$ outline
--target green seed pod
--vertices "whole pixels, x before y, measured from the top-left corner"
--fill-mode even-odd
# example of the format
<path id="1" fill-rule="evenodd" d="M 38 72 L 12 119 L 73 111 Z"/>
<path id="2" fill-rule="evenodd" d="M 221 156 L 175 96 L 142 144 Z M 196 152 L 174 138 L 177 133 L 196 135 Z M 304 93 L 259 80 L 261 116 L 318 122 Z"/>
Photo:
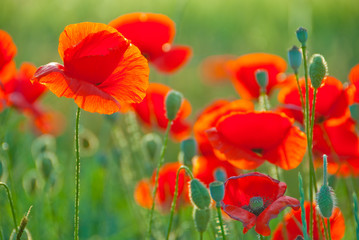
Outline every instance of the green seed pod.
<path id="1" fill-rule="evenodd" d="M 171 90 L 167 95 L 165 99 L 166 116 L 168 120 L 174 120 L 176 117 L 178 113 L 183 101 L 183 97 L 181 93 L 177 91 L 173 90 Z"/>
<path id="2" fill-rule="evenodd" d="M 261 92 L 266 92 L 266 88 L 268 84 L 268 74 L 266 70 L 260 69 L 256 71 L 255 74 L 256 79 L 257 83 L 260 87 L 261 88 Z"/>
<path id="3" fill-rule="evenodd" d="M 34 140 L 31 146 L 32 156 L 36 159 L 39 155 L 44 153 L 47 152 L 55 152 L 56 150 L 56 140 L 54 136 L 48 134 L 44 134 Z"/>
<path id="4" fill-rule="evenodd" d="M 192 161 L 193 157 L 197 155 L 197 144 L 196 140 L 192 138 L 189 138 L 181 142 L 180 148 L 181 150 L 183 162 L 185 165 L 190 166 L 192 165 Z"/>
<path id="5" fill-rule="evenodd" d="M 146 134 L 142 139 L 142 146 L 145 153 L 151 161 L 154 161 L 156 159 L 160 152 L 162 145 L 162 141 L 159 135 L 152 133 L 148 133 L 150 134 Z"/>
<path id="6" fill-rule="evenodd" d="M 305 47 L 306 46 L 306 42 L 308 38 L 308 34 L 306 29 L 302 27 L 298 28 L 296 31 L 296 35 L 298 40 L 302 45 L 303 46 Z"/>
<path id="7" fill-rule="evenodd" d="M 227 180 L 227 176 L 226 171 L 222 168 L 221 167 L 217 168 L 214 172 L 214 178 L 216 181 L 225 182 Z"/>
<path id="8" fill-rule="evenodd" d="M 328 70 L 327 68 L 327 64 L 323 56 L 319 54 L 314 54 L 311 59 L 309 69 L 309 73 L 311 81 L 313 88 L 317 89 L 321 86 L 322 82 L 327 75 Z"/>
<path id="9" fill-rule="evenodd" d="M 202 233 L 206 231 L 210 218 L 210 210 L 209 208 L 201 209 L 194 207 L 193 213 L 193 217 L 196 229 L 198 232 L 202 232 Z"/>
<path id="10" fill-rule="evenodd" d="M 203 183 L 201 183 L 198 179 L 194 179 L 190 181 L 190 197 L 193 204 L 197 207 L 201 209 L 204 209 L 209 207 L 211 202 L 211 199 L 207 189 Z"/>
<path id="11" fill-rule="evenodd" d="M 224 183 L 220 181 L 215 181 L 209 184 L 210 194 L 212 198 L 216 203 L 216 207 L 220 207 L 220 202 L 223 200 L 224 196 Z"/>
<path id="12" fill-rule="evenodd" d="M 359 121 L 359 104 L 356 103 L 350 106 L 349 107 L 350 113 L 352 118 L 358 123 Z"/>
<path id="13" fill-rule="evenodd" d="M 301 64 L 302 60 L 302 54 L 299 48 L 295 46 L 293 46 L 288 52 L 288 56 L 289 64 L 296 74 L 297 72 L 298 74 L 298 70 Z"/>

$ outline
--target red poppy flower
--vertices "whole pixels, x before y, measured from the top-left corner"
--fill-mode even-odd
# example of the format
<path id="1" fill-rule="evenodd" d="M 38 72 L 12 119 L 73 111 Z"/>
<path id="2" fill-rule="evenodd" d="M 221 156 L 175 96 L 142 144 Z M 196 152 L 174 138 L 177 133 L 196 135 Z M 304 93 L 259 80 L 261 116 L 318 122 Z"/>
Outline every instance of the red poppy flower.
<path id="1" fill-rule="evenodd" d="M 172 201 L 174 196 L 175 187 L 177 170 L 180 168 L 181 164 L 177 163 L 168 163 L 163 165 L 159 172 L 159 179 L 157 192 L 156 197 L 156 206 L 163 212 L 167 212 L 170 210 Z M 153 202 L 152 195 L 153 188 L 155 183 L 155 178 L 156 172 L 155 170 L 152 177 L 150 181 L 149 179 L 142 180 L 138 183 L 134 193 L 134 197 L 137 203 L 141 206 L 147 208 L 151 208 Z M 189 179 L 182 170 L 179 175 L 178 191 L 177 206 L 182 206 L 190 202 L 188 191 L 188 183 Z"/>
<path id="2" fill-rule="evenodd" d="M 228 61 L 226 66 L 228 71 L 231 77 L 233 83 L 237 91 L 242 98 L 249 99 L 257 99 L 260 94 L 260 88 L 255 78 L 255 72 L 259 69 L 266 70 L 268 74 L 268 84 L 266 89 L 267 94 L 270 94 L 272 89 L 277 85 L 280 84 L 280 80 L 278 77 L 279 74 L 285 72 L 287 66 L 285 60 L 278 56 L 270 54 L 262 53 L 254 53 L 241 56 L 235 60 Z"/>
<path id="3" fill-rule="evenodd" d="M 294 239 L 298 236 L 303 236 L 302 228 L 301 211 L 299 210 L 297 211 L 293 210 L 284 217 L 284 222 L 278 225 L 278 227 L 274 230 L 274 234 L 272 240 L 279 240 Z M 332 217 L 330 217 L 330 221 L 331 239 L 334 240 L 339 240 L 344 237 L 345 229 L 345 225 L 344 218 L 339 208 L 335 208 Z M 313 204 L 313 220 L 314 218 L 313 225 L 313 240 L 325 239 L 324 230 L 322 220 L 320 223 L 320 233 L 318 230 L 318 225 L 316 215 L 317 217 L 316 211 L 315 204 Z M 310 203 L 306 201 L 304 205 L 306 214 L 306 220 L 307 224 L 309 223 L 310 209 Z M 309 235 L 309 227 L 307 227 L 308 233 Z M 319 233 L 323 237 L 319 238 Z"/>
<path id="4" fill-rule="evenodd" d="M 153 126 L 157 126 L 164 131 L 167 128 L 168 120 L 166 117 L 165 108 L 165 98 L 167 94 L 171 89 L 167 86 L 162 84 L 155 83 L 151 83 L 147 91 L 146 96 L 141 103 L 133 104 L 133 107 L 136 112 L 138 116 L 145 125 L 149 127 Z M 191 107 L 190 103 L 186 100 L 184 100 L 177 116 L 175 120 L 173 121 L 170 132 L 173 137 L 178 140 L 181 140 L 189 136 L 190 131 L 190 124 L 184 120 L 191 112 Z"/>
<path id="5" fill-rule="evenodd" d="M 214 175 L 216 170 L 221 169 L 226 173 L 227 178 L 238 175 L 239 173 L 238 169 L 237 169 L 232 165 L 225 161 L 220 160 L 214 156 L 212 155 L 208 155 L 210 156 L 200 156 L 194 159 L 193 164 L 193 170 L 192 170 L 194 178 L 198 179 L 208 187 L 211 182 L 215 181 L 215 179 Z"/>
<path id="6" fill-rule="evenodd" d="M 110 22 L 109 25 L 115 28 L 141 50 L 141 51 L 156 68 L 163 73 L 173 73 L 179 69 L 188 61 L 191 56 L 192 52 L 190 47 L 181 45 L 172 45 L 175 34 L 175 23 L 168 17 L 162 14 L 146 13 L 132 13 L 128 14 L 125 14 Z"/>
<path id="7" fill-rule="evenodd" d="M 50 134 L 54 136 L 57 136 L 63 133 L 66 124 L 66 120 L 63 115 L 58 112 L 57 112 L 50 110 L 37 109 L 37 113 L 32 115 L 33 121 L 33 125 L 37 128 L 34 130 L 38 133 L 45 134 Z"/>
<path id="8" fill-rule="evenodd" d="M 23 63 L 18 71 L 15 76 L 3 84 L 3 88 L 4 94 L 8 102 L 8 105 L 13 106 L 21 110 L 31 109 L 34 107 L 33 105 L 38 98 L 47 90 L 46 87 L 38 83 L 32 84 L 30 80 L 36 71 L 36 67 L 30 63 Z"/>
<path id="9" fill-rule="evenodd" d="M 300 163 L 306 151 L 306 147 L 307 143 L 305 134 L 293 125 L 294 119 L 288 118 L 284 113 L 266 112 L 249 112 L 245 113 L 235 112 L 224 116 L 217 122 L 216 127 L 210 129 L 206 131 L 208 138 L 214 149 L 215 154 L 221 159 L 229 161 L 233 165 L 241 169 L 254 169 L 261 165 L 266 160 L 286 170 L 296 168 Z"/>
<path id="10" fill-rule="evenodd" d="M 350 175 L 359 175 L 359 138 L 355 129 L 355 122 L 350 118 L 348 118 L 344 121 L 340 120 L 329 120 L 314 126 L 313 137 L 313 152 L 317 159 L 318 165 L 321 165 L 322 161 L 322 155 L 325 154 L 328 156 L 328 169 L 329 173 L 334 174 L 347 176 Z"/>
<path id="11" fill-rule="evenodd" d="M 250 111 L 254 109 L 254 104 L 247 100 L 237 100 L 232 102 L 225 100 L 218 100 L 214 102 L 204 110 L 202 111 L 193 127 L 195 137 L 198 144 L 200 150 L 203 155 L 213 155 L 213 148 L 211 144 L 208 139 L 207 135 L 205 131 L 211 128 L 216 126 L 217 121 L 223 116 L 229 113 L 234 112 L 245 112 Z"/>
<path id="12" fill-rule="evenodd" d="M 10 35 L 6 32 L 2 30 L 0 30 L 0 73 L 6 65 L 10 63 L 16 54 L 17 50 L 17 49 Z"/>
<path id="13" fill-rule="evenodd" d="M 215 55 L 207 57 L 201 64 L 200 71 L 201 69 L 201 74 L 205 82 L 216 83 L 224 82 L 225 81 L 230 79 L 230 77 L 226 67 L 227 62 L 236 58 L 234 55 L 228 55 Z"/>
<path id="14" fill-rule="evenodd" d="M 287 207 L 290 207 L 296 210 L 300 208 L 300 202 L 296 199 L 287 196 L 283 196 L 286 190 L 287 186 L 284 182 L 281 182 L 261 173 L 256 172 L 252 173 L 244 174 L 238 176 L 229 178 L 225 183 L 225 196 L 221 203 L 222 209 L 232 218 L 242 222 L 244 227 L 243 232 L 245 233 L 250 229 L 255 226 L 255 232 L 264 236 L 269 236 L 271 232 L 269 225 L 269 221 L 274 218 L 283 210 Z"/>
<path id="15" fill-rule="evenodd" d="M 77 24 L 68 25 L 60 36 L 59 43 L 59 53 L 64 62 L 64 66 L 58 63 L 50 63 L 39 68 L 36 72 L 32 81 L 37 82 L 44 85 L 59 97 L 63 96 L 69 98 L 74 98 L 76 104 L 86 111 L 106 114 L 110 114 L 119 111 L 123 104 L 137 103 L 143 100 L 148 84 L 148 77 L 149 71 L 146 59 L 141 54 L 139 50 L 125 38 L 115 29 L 105 24 L 85 22 Z"/>
<path id="16" fill-rule="evenodd" d="M 355 86 L 355 89 L 354 102 L 359 103 L 359 64 L 358 64 L 352 68 L 349 74 L 349 79 L 351 83 Z"/>
<path id="17" fill-rule="evenodd" d="M 317 91 L 316 105 L 315 112 L 315 123 L 319 123 L 331 118 L 338 118 L 342 117 L 347 114 L 349 110 L 348 107 L 350 103 L 350 93 L 347 88 L 343 88 L 343 86 L 341 82 L 335 78 L 328 75 L 323 84 Z M 278 100 L 284 105 L 282 109 L 287 115 L 295 118 L 299 122 L 303 122 L 303 116 L 299 93 L 298 88 L 296 83 L 292 81 L 292 83 L 285 86 L 281 89 L 278 96 Z M 313 88 L 310 88 L 309 93 L 309 105 L 312 109 L 313 93 Z M 304 79 L 300 79 L 300 84 L 304 99 L 305 97 L 305 83 Z"/>

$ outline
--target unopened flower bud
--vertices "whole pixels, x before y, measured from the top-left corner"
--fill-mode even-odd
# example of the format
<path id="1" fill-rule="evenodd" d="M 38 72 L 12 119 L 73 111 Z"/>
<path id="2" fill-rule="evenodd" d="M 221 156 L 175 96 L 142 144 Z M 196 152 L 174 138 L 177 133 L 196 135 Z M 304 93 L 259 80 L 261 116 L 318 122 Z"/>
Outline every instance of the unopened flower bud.
<path id="1" fill-rule="evenodd" d="M 351 118 L 355 120 L 358 124 L 359 122 L 359 104 L 355 103 L 355 104 L 349 106 L 350 114 L 351 114 Z"/>
<path id="2" fill-rule="evenodd" d="M 142 146 L 144 150 L 145 153 L 151 161 L 152 161 L 157 158 L 157 157 L 160 152 L 161 147 L 162 145 L 162 141 L 159 135 L 152 133 L 148 133 L 150 134 L 146 134 L 142 139 Z"/>
<path id="3" fill-rule="evenodd" d="M 266 70 L 260 69 L 255 72 L 255 74 L 256 80 L 261 89 L 261 92 L 266 92 L 266 88 L 268 84 L 268 74 Z"/>
<path id="4" fill-rule="evenodd" d="M 179 111 L 182 104 L 183 98 L 182 94 L 177 91 L 173 90 L 171 90 L 167 95 L 165 99 L 166 116 L 168 120 L 174 120 L 176 117 Z"/>
<path id="5" fill-rule="evenodd" d="M 306 46 L 306 42 L 308 37 L 308 34 L 306 29 L 302 27 L 301 27 L 296 30 L 296 34 L 297 38 L 302 45 L 302 46 Z"/>
<path id="6" fill-rule="evenodd" d="M 183 163 L 188 166 L 191 166 L 193 157 L 197 155 L 197 144 L 196 140 L 192 138 L 188 138 L 188 139 L 182 141 L 180 147 L 181 150 Z"/>
<path id="7" fill-rule="evenodd" d="M 202 233 L 206 231 L 210 218 L 210 210 L 209 208 L 201 209 L 194 207 L 193 213 L 193 217 L 196 229 L 198 232 L 202 232 Z"/>
<path id="8" fill-rule="evenodd" d="M 314 54 L 311 59 L 309 69 L 309 73 L 311 81 L 313 88 L 317 89 L 321 86 L 322 82 L 327 75 L 328 70 L 327 68 L 327 64 L 323 56 L 319 54 Z"/>
<path id="9" fill-rule="evenodd" d="M 214 172 L 214 178 L 216 181 L 225 182 L 227 180 L 227 176 L 226 171 L 222 168 L 221 167 L 217 168 Z"/>
<path id="10" fill-rule="evenodd" d="M 197 207 L 201 209 L 204 209 L 209 207 L 211 202 L 210 196 L 207 189 L 203 183 L 201 183 L 198 179 L 194 179 L 190 181 L 190 197 L 193 204 Z"/>
<path id="11" fill-rule="evenodd" d="M 215 181 L 209 184 L 210 194 L 212 198 L 216 203 L 216 207 L 220 207 L 220 202 L 223 200 L 224 196 L 224 183 L 220 181 Z"/>
<path id="12" fill-rule="evenodd" d="M 301 64 L 302 60 L 302 54 L 299 48 L 295 46 L 293 46 L 288 52 L 288 56 L 289 64 L 296 74 L 297 72 L 298 74 L 298 70 Z"/>

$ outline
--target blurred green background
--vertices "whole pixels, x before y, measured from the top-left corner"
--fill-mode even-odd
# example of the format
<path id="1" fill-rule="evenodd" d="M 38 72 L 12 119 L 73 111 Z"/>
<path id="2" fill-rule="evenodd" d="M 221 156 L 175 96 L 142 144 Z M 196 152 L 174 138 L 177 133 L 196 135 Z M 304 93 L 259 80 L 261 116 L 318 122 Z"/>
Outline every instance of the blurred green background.
<path id="1" fill-rule="evenodd" d="M 199 110 L 217 98 L 239 98 L 230 82 L 215 87 L 205 84 L 199 75 L 199 66 L 202 60 L 208 56 L 218 54 L 228 54 L 239 55 L 256 52 L 265 52 L 279 55 L 286 59 L 288 49 L 294 44 L 298 45 L 294 31 L 300 26 L 307 28 L 309 33 L 308 54 L 322 53 L 327 60 L 330 74 L 345 82 L 351 68 L 359 62 L 359 0 L 318 0 L 314 1 L 304 0 L 256 0 L 250 1 L 228 0 L 136 0 L 126 1 L 104 0 L 0 0 L 0 27 L 11 35 L 18 49 L 16 60 L 18 68 L 23 61 L 29 61 L 38 66 L 54 61 L 61 62 L 57 51 L 59 35 L 66 25 L 86 21 L 107 23 L 123 14 L 137 11 L 160 13 L 167 15 L 176 22 L 177 30 L 175 43 L 190 45 L 193 49 L 193 57 L 186 66 L 174 75 L 161 75 L 153 69 L 150 74 L 150 82 L 162 82 L 181 92 L 191 102 L 193 109 L 190 119 L 194 120 Z M 146 223 L 143 219 L 147 212 L 132 203 L 132 192 L 135 182 L 129 183 L 116 162 L 126 153 L 116 153 L 113 147 L 119 143 L 114 143 L 112 123 L 99 114 L 82 113 L 81 120 L 82 126 L 91 130 L 100 140 L 98 153 L 82 159 L 81 212 L 80 239 L 141 239 Z M 57 148 L 55 152 L 59 162 L 59 172 L 56 179 L 62 187 L 56 195 L 43 190 L 33 195 L 25 194 L 22 186 L 24 177 L 30 169 L 37 169 L 30 147 L 35 137 L 31 132 L 18 130 L 17 124 L 25 119 L 18 114 L 13 114 L 6 139 L 10 146 L 8 154 L 1 156 L 12 160 L 13 174 L 10 184 L 13 191 L 19 219 L 25 213 L 30 205 L 35 205 L 29 223 L 34 239 L 72 239 L 74 172 L 73 133 L 76 107 L 72 99 L 59 99 L 49 92 L 43 100 L 44 104 L 60 111 L 65 114 L 67 121 L 66 132 L 57 139 Z M 11 229 L 10 213 L 4 193 L 0 192 L 0 229 L 4 236 L 8 236 Z M 176 222 L 177 229 L 181 229 L 182 239 L 189 239 L 187 233 L 193 231 L 193 225 Z M 177 157 L 178 145 L 171 143 L 166 161 L 175 161 Z M 298 196 L 297 182 L 288 180 L 288 195 Z M 149 176 L 151 171 L 144 171 L 144 176 L 133 176 L 128 178 L 136 179 Z M 127 125 L 129 120 L 121 116 L 117 122 Z M 346 190 L 338 187 L 338 196 L 345 196 Z M 296 171 L 287 173 L 286 179 L 296 177 Z M 184 210 L 183 216 L 189 216 L 191 208 Z M 353 239 L 351 233 L 347 231 L 346 239 Z M 158 215 L 156 220 L 167 222 Z M 346 208 L 345 213 L 350 214 L 351 210 Z M 346 204 L 339 201 L 339 207 Z M 124 135 L 129 134 L 122 129 Z"/>

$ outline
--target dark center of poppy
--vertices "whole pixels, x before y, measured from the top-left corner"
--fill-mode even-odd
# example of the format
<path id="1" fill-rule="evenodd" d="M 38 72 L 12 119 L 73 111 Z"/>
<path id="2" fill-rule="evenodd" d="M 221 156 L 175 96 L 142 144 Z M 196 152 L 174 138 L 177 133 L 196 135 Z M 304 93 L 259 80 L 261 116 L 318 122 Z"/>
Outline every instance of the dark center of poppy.
<path id="1" fill-rule="evenodd" d="M 264 149 L 257 148 L 253 148 L 255 149 L 251 149 L 251 151 L 257 154 L 262 154 L 263 150 Z"/>
<path id="2" fill-rule="evenodd" d="M 264 203 L 262 198 L 260 197 L 252 197 L 250 200 L 249 207 L 250 212 L 251 212 L 257 216 L 264 210 Z"/>
<path id="3" fill-rule="evenodd" d="M 316 123 L 318 123 L 319 124 L 324 122 L 325 121 L 325 117 L 323 116 L 321 116 L 316 119 Z"/>

